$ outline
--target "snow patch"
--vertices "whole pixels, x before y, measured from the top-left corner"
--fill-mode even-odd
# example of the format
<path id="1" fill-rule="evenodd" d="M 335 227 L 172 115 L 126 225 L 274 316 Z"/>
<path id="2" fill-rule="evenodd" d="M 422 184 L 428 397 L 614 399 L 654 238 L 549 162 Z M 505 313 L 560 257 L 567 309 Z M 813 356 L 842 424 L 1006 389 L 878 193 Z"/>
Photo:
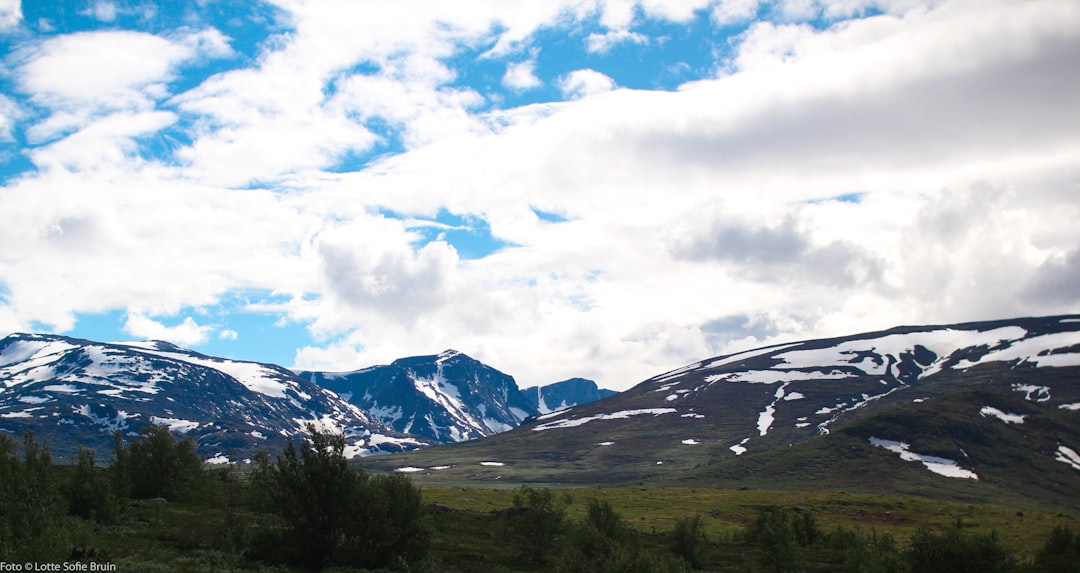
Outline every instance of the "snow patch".
<path id="1" fill-rule="evenodd" d="M 750 438 L 748 437 L 743 439 L 740 443 L 729 447 L 730 450 L 734 452 L 737 456 L 741 455 L 747 451 L 747 448 L 743 445 L 748 442 Z"/>
<path id="2" fill-rule="evenodd" d="M 1006 423 L 1024 424 L 1025 415 L 1006 413 L 993 407 L 986 406 L 980 409 L 980 413 L 983 417 L 992 416 L 997 418 Z"/>
<path id="3" fill-rule="evenodd" d="M 686 439 L 681 442 L 684 445 L 697 445 L 701 443 L 696 440 L 691 438 L 692 439 Z"/>
<path id="4" fill-rule="evenodd" d="M 1045 402 L 1051 400 L 1050 387 L 1024 384 L 1018 384 L 1014 383 L 1011 387 L 1014 392 L 1024 392 L 1026 401 Z M 1033 393 L 1036 397 L 1032 397 Z"/>
<path id="5" fill-rule="evenodd" d="M 505 463 L 501 462 L 493 461 L 484 461 L 479 463 L 483 466 L 494 467 L 500 467 L 505 466 Z"/>
<path id="6" fill-rule="evenodd" d="M 198 428 L 201 424 L 198 422 L 174 418 L 167 418 L 155 416 L 150 416 L 151 423 L 167 427 L 172 432 L 184 434 L 190 431 Z"/>
<path id="7" fill-rule="evenodd" d="M 62 384 L 58 385 L 49 385 L 41 389 L 47 392 L 56 392 L 74 394 L 83 392 L 82 388 L 69 384 Z"/>
<path id="8" fill-rule="evenodd" d="M 206 461 L 207 464 L 217 465 L 221 465 L 230 463 L 230 459 L 222 452 L 218 452 L 215 456 L 208 459 Z"/>
<path id="9" fill-rule="evenodd" d="M 931 472 L 947 477 L 969 479 L 980 479 L 974 472 L 961 468 L 954 460 L 932 456 L 921 455 L 910 451 L 910 445 L 904 442 L 878 439 L 870 436 L 869 441 L 872 445 L 883 448 L 898 454 L 903 461 L 919 461 Z"/>
<path id="10" fill-rule="evenodd" d="M 1080 410 L 1080 403 L 1071 403 L 1069 404 L 1063 404 L 1059 406 L 1059 409 L 1074 411 Z"/>
<path id="11" fill-rule="evenodd" d="M 1077 470 L 1080 470 L 1080 456 L 1077 452 L 1066 446 L 1059 444 L 1056 452 L 1055 459 L 1057 461 L 1063 462 L 1068 464 Z"/>
<path id="12" fill-rule="evenodd" d="M 784 401 L 791 401 L 803 399 L 806 397 L 802 393 L 798 392 L 792 392 L 784 396 Z"/>
<path id="13" fill-rule="evenodd" d="M 598 446 L 609 446 L 614 445 L 615 442 L 609 441 L 604 441 L 606 442 L 602 442 L 595 444 Z"/>
<path id="14" fill-rule="evenodd" d="M 648 409 L 641 409 L 622 411 L 609 414 L 603 414 L 581 418 L 560 420 L 546 423 L 533 428 L 533 431 L 541 431 L 559 428 L 577 427 L 592 421 L 599 420 L 625 419 L 632 416 L 652 414 L 654 416 L 677 412 L 675 408 L 650 408 Z"/>
<path id="15" fill-rule="evenodd" d="M 415 473 L 425 471 L 424 468 L 415 467 L 409 466 L 404 467 L 400 467 L 393 470 L 394 472 L 403 473 Z"/>

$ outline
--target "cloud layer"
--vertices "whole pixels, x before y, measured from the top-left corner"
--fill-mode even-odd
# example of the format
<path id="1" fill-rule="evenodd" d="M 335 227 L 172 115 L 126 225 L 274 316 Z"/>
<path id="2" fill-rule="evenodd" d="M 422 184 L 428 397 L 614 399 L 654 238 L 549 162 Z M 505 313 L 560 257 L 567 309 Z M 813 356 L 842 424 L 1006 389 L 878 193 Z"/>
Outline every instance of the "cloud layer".
<path id="1" fill-rule="evenodd" d="M 108 29 L 49 34 L 17 9 L 0 8 L 9 72 L 0 104 L 0 160 L 31 165 L 9 173 L 0 192 L 0 330 L 74 330 L 85 313 L 124 310 L 129 334 L 199 344 L 249 335 L 200 315 L 237 292 L 255 300 L 246 308 L 307 326 L 310 335 L 284 363 L 306 368 L 349 369 L 454 347 L 516 376 L 522 387 L 581 375 L 618 389 L 691 361 L 766 343 L 922 322 L 937 323 L 1030 314 L 1080 312 L 1080 181 L 1080 119 L 1074 94 L 1080 93 L 1080 7 L 1068 0 L 767 2 L 686 2 L 434 2 L 425 9 L 388 3 L 280 2 L 277 21 L 248 54 L 238 32 L 206 16 L 141 30 L 116 12 Z M 676 89 L 628 89 L 642 65 L 624 58 L 666 48 L 693 26 L 714 29 L 709 68 Z M 480 256 L 465 256 L 463 238 L 470 233 L 493 246 Z M 427 222 L 447 213 L 465 222 L 460 230 Z M 656 74 L 686 63 L 673 56 Z"/>

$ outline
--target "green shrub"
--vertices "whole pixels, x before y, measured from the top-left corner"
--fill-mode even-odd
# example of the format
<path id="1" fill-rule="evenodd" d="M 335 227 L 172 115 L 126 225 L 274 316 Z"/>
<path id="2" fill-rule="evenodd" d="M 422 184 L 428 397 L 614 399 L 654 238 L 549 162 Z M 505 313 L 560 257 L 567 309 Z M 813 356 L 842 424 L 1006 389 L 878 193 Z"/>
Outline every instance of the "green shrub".
<path id="1" fill-rule="evenodd" d="M 1069 527 L 1063 525 L 1059 525 L 1054 528 L 1046 542 L 1036 555 L 1034 569 L 1041 573 L 1068 573 L 1075 572 L 1080 564 L 1080 535 L 1075 535 Z"/>
<path id="2" fill-rule="evenodd" d="M 255 553 L 263 559 L 288 563 L 319 571 L 330 565 L 353 566 L 376 569 L 389 567 L 405 568 L 422 560 L 427 555 L 430 539 L 419 490 L 406 477 L 398 475 L 370 477 L 349 467 L 343 455 L 345 441 L 343 435 L 324 432 L 308 425 L 309 438 L 301 442 L 299 449 L 291 439 L 274 464 L 270 464 L 267 456 L 257 456 L 252 475 L 255 504 L 278 515 L 284 525 L 283 530 L 265 529 L 256 541 Z"/>
<path id="3" fill-rule="evenodd" d="M 1012 555 L 1000 542 L 996 533 L 981 535 L 965 535 L 960 528 L 952 528 L 938 536 L 925 527 L 919 529 L 912 538 L 906 559 L 911 570 L 923 573 L 1006 573 L 1016 570 L 1015 561 Z"/>
<path id="4" fill-rule="evenodd" d="M 709 543 L 705 533 L 700 514 L 696 514 L 691 517 L 677 519 L 673 530 L 670 536 L 670 546 L 673 553 L 685 560 L 695 569 L 703 569 L 708 562 L 709 550 Z"/>
<path id="5" fill-rule="evenodd" d="M 752 524 L 747 533 L 747 541 L 759 550 L 759 559 L 763 566 L 777 572 L 781 572 L 794 570 L 799 563 L 798 544 L 796 533 L 789 512 L 782 509 L 762 510 L 756 521 Z"/>
<path id="6" fill-rule="evenodd" d="M 167 428 L 150 424 L 141 430 L 139 439 L 125 446 L 119 433 L 115 434 L 114 458 L 110 468 L 114 489 L 117 493 L 139 499 L 164 498 L 170 500 L 191 500 L 201 492 L 205 477 L 202 467 L 202 460 L 195 451 L 195 445 L 189 437 L 177 442 Z"/>
<path id="7" fill-rule="evenodd" d="M 524 484 L 513 496 L 513 507 L 508 514 L 510 520 L 509 529 L 521 550 L 523 557 L 537 563 L 546 562 L 548 552 L 554 547 L 557 538 L 565 530 L 565 509 L 572 501 L 568 495 L 557 501 L 550 489 L 536 489 Z"/>
<path id="8" fill-rule="evenodd" d="M 67 529 L 68 523 L 64 516 L 66 512 L 53 478 L 52 460 L 46 444 L 34 442 L 32 432 L 24 435 L 22 460 L 17 453 L 14 440 L 0 433 L 0 495 L 0 562 L 49 561 L 60 561 L 67 557 L 70 533 Z"/>
<path id="9" fill-rule="evenodd" d="M 78 517 L 107 524 L 114 523 L 119 515 L 119 505 L 108 479 L 97 466 L 94 451 L 80 446 L 70 479 L 65 488 L 69 514 Z"/>

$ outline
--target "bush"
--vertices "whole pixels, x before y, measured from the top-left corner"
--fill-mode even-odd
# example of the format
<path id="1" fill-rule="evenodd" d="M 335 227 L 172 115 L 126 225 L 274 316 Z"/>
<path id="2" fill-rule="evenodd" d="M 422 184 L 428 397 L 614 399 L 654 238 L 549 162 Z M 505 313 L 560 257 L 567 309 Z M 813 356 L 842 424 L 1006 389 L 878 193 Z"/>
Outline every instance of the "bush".
<path id="1" fill-rule="evenodd" d="M 985 535 L 966 535 L 958 528 L 951 529 L 938 536 L 925 527 L 919 529 L 912 538 L 910 548 L 906 555 L 910 570 L 922 573 L 1007 573 L 1015 570 L 1015 562 L 1009 551 L 1001 545 L 995 532 Z"/>
<path id="2" fill-rule="evenodd" d="M 119 514 L 119 506 L 110 483 L 104 474 L 97 468 L 94 451 L 80 446 L 70 479 L 65 488 L 68 505 L 68 514 L 106 524 L 115 522 Z"/>
<path id="3" fill-rule="evenodd" d="M 1068 526 L 1059 525 L 1054 528 L 1046 542 L 1036 555 L 1034 570 L 1043 573 L 1067 573 L 1076 571 L 1077 566 L 1080 562 L 1080 536 L 1074 534 Z"/>
<path id="4" fill-rule="evenodd" d="M 510 513 L 510 530 L 515 536 L 524 557 L 537 563 L 544 562 L 549 552 L 555 544 L 557 538 L 565 529 L 565 509 L 572 501 L 568 495 L 558 502 L 550 489 L 535 489 L 523 484 L 513 498 L 513 507 Z"/>
<path id="5" fill-rule="evenodd" d="M 696 514 L 691 517 L 677 519 L 670 538 L 670 544 L 672 552 L 685 560 L 695 569 L 703 569 L 708 562 L 709 550 L 709 544 L 705 533 L 700 514 Z"/>
<path id="6" fill-rule="evenodd" d="M 762 564 L 774 571 L 780 572 L 794 570 L 799 563 L 798 544 L 795 529 L 792 525 L 790 515 L 786 510 L 780 509 L 762 511 L 747 533 L 747 540 L 760 550 L 759 558 Z"/>
<path id="7" fill-rule="evenodd" d="M 177 442 L 165 427 L 150 424 L 140 431 L 140 439 L 125 446 L 119 433 L 114 434 L 114 459 L 110 469 L 115 492 L 138 499 L 164 498 L 170 500 L 190 500 L 201 492 L 204 476 L 201 458 L 196 454 L 194 444 L 189 437 Z"/>
<path id="8" fill-rule="evenodd" d="M 282 561 L 319 571 L 331 564 L 369 568 L 406 567 L 421 560 L 426 556 L 430 540 L 419 490 L 406 477 L 397 475 L 370 477 L 349 467 L 343 455 L 345 441 L 342 435 L 323 432 L 309 424 L 309 438 L 302 441 L 298 449 L 291 439 L 274 464 L 270 464 L 267 456 L 257 456 L 252 476 L 255 504 L 281 517 L 285 527 L 284 531 L 271 531 L 263 536 L 258 553 L 272 561 Z"/>
<path id="9" fill-rule="evenodd" d="M 666 556 L 659 557 L 648 555 L 634 543 L 627 525 L 609 503 L 591 499 L 587 508 L 586 519 L 572 529 L 556 569 L 561 573 L 679 573 L 687 571 L 686 564 L 681 560 Z"/>
<path id="10" fill-rule="evenodd" d="M 27 433 L 23 441 L 23 459 L 19 458 L 14 441 L 5 435 L 0 434 L 0 495 L 0 562 L 49 561 L 61 561 L 67 557 L 67 547 L 70 535 L 66 528 L 64 506 L 54 482 L 51 457 L 46 444 L 39 444 L 33 440 L 33 434 Z"/>

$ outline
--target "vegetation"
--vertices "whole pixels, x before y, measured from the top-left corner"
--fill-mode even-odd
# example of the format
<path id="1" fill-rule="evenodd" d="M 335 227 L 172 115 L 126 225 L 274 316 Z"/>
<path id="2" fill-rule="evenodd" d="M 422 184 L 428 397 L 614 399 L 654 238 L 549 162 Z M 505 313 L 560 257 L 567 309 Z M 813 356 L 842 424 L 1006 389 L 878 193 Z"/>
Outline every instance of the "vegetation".
<path id="1" fill-rule="evenodd" d="M 898 573 L 977 570 L 1023 573 L 1074 571 L 1080 555 L 1080 540 L 1073 517 L 911 498 L 831 493 L 628 487 L 555 490 L 526 486 L 515 489 L 444 488 L 421 491 L 401 474 L 369 474 L 350 467 L 342 457 L 343 438 L 310 428 L 308 439 L 290 445 L 277 455 L 261 454 L 252 464 L 193 469 L 185 442 L 152 430 L 117 448 L 108 468 L 98 467 L 93 453 L 85 449 L 71 465 L 53 465 L 46 445 L 26 436 L 21 443 L 0 436 L 0 561 L 16 563 L 59 563 L 76 561 L 117 564 L 117 571 L 360 571 L 364 570 L 590 572 L 776 571 Z"/>

